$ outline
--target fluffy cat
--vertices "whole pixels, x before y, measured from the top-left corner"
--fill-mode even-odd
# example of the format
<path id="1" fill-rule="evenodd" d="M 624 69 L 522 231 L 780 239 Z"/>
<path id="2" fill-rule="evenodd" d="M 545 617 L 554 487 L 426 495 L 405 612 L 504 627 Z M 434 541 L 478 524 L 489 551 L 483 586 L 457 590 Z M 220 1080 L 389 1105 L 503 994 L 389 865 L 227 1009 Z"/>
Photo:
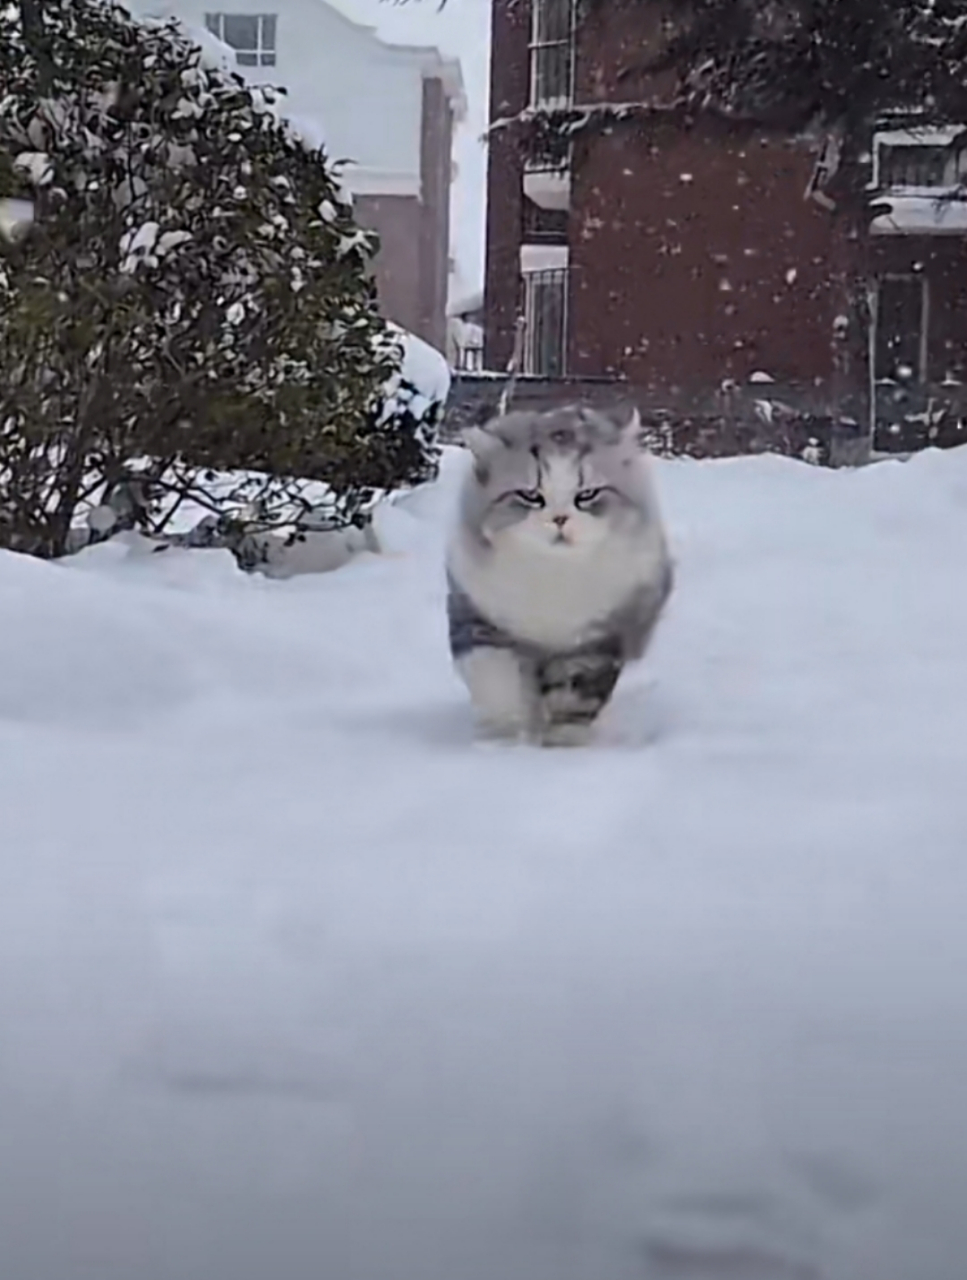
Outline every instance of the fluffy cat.
<path id="1" fill-rule="evenodd" d="M 584 742 L 611 696 L 625 663 L 642 656 L 673 586 L 672 566 L 646 456 L 639 443 L 640 421 L 636 410 L 625 423 L 586 408 L 570 407 L 543 413 L 514 412 L 465 433 L 472 457 L 447 551 L 449 636 L 452 655 L 483 730 L 503 736 L 528 736 L 548 745 Z"/>

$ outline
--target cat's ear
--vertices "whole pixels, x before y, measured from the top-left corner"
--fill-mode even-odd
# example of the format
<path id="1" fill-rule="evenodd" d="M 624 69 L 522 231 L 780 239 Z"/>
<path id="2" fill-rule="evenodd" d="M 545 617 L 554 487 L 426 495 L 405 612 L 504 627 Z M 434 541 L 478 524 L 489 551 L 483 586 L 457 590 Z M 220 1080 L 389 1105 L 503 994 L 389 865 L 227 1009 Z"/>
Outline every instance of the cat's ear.
<path id="1" fill-rule="evenodd" d="M 482 426 L 476 425 L 464 429 L 461 434 L 462 442 L 473 455 L 478 462 L 482 462 L 491 454 L 496 443 L 496 437 Z"/>
<path id="2" fill-rule="evenodd" d="M 633 406 L 629 416 L 621 425 L 621 439 L 623 443 L 638 446 L 642 431 L 642 423 L 638 406 Z"/>
<path id="3" fill-rule="evenodd" d="M 465 429 L 461 436 L 463 442 L 472 455 L 474 472 L 478 481 L 485 484 L 488 480 L 490 463 L 494 454 L 504 443 L 497 435 L 486 427 L 477 425 Z"/>

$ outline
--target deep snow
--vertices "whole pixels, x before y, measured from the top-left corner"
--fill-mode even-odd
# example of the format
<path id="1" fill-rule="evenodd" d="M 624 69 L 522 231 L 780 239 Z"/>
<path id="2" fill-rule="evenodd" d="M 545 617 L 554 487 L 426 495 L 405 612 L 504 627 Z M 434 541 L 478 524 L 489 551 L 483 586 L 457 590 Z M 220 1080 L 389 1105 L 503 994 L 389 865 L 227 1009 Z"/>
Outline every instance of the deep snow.
<path id="1" fill-rule="evenodd" d="M 598 746 L 568 753 L 476 743 L 446 655 L 440 547 L 459 454 L 447 454 L 444 481 L 383 510 L 380 531 L 392 551 L 327 575 L 275 582 L 238 573 L 227 553 L 169 551 L 149 557 L 110 543 L 56 567 L 0 554 L 0 1276 L 13 1280 L 963 1280 L 967 1263 L 967 929 L 967 750 L 963 733 L 967 694 L 967 451 L 837 473 L 777 459 L 663 463 L 659 476 L 679 564 L 678 593 L 648 662 L 624 682 Z"/>

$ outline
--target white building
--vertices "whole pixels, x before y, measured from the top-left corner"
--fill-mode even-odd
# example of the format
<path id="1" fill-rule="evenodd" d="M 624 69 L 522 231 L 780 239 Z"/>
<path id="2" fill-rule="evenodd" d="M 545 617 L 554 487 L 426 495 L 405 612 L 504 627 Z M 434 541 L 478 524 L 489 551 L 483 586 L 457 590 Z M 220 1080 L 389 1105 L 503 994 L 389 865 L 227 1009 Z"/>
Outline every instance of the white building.
<path id="1" fill-rule="evenodd" d="M 206 28 L 234 49 L 238 70 L 252 81 L 286 88 L 286 114 L 309 135 L 323 139 L 329 159 L 346 161 L 343 184 L 352 193 L 359 223 L 380 233 L 382 245 L 376 271 L 382 305 L 388 316 L 441 350 L 445 347 L 449 244 L 449 210 L 454 128 L 466 117 L 466 103 L 459 61 L 442 57 L 435 48 L 386 44 L 370 28 L 354 23 L 325 0 L 228 0 L 231 9 L 212 10 L 212 0 L 132 0 L 132 9 L 142 16 L 177 17 L 195 28 Z"/>

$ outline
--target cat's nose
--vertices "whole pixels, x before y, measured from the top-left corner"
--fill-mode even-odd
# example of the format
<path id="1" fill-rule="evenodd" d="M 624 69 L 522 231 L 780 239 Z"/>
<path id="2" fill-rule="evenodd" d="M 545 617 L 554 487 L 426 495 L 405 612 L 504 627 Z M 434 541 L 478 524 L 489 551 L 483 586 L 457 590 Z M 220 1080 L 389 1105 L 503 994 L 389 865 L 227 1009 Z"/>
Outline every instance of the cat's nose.
<path id="1" fill-rule="evenodd" d="M 556 515 L 552 518 L 554 523 L 559 529 L 563 529 L 569 518 L 567 514 Z"/>

